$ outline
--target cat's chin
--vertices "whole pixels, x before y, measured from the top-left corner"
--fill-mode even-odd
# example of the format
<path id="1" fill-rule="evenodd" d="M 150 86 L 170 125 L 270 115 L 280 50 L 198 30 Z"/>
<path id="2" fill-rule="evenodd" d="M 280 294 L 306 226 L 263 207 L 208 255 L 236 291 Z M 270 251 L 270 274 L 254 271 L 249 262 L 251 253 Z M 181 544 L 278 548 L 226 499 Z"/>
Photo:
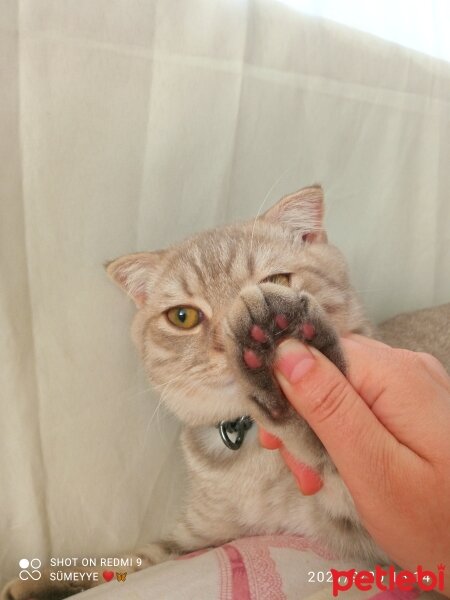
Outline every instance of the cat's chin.
<path id="1" fill-rule="evenodd" d="M 221 421 L 232 420 L 250 413 L 253 405 L 246 397 L 241 388 L 234 379 L 228 378 L 221 385 L 213 388 L 203 386 L 199 386 L 193 395 L 189 396 L 182 390 L 175 390 L 169 397 L 165 398 L 165 403 L 168 409 L 183 423 L 191 427 L 208 426 L 215 426 Z"/>

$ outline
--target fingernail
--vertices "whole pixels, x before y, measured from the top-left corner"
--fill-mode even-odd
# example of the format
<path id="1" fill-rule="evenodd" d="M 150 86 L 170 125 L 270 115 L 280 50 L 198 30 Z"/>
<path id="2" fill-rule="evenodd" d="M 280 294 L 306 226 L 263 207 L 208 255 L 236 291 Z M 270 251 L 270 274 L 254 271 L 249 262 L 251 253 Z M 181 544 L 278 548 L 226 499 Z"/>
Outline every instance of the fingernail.
<path id="1" fill-rule="evenodd" d="M 277 350 L 277 356 L 274 367 L 276 371 L 279 371 L 291 384 L 295 384 L 299 382 L 305 374 L 311 370 L 315 364 L 315 360 L 312 354 L 307 347 L 307 346 L 296 340 L 291 339 L 281 344 Z"/>

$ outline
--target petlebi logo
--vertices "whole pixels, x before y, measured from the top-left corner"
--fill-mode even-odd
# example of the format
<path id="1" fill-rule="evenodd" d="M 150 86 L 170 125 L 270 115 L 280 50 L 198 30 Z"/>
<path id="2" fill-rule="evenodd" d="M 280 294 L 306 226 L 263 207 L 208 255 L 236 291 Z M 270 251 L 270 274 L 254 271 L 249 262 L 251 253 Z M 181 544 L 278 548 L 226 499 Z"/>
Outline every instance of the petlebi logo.
<path id="1" fill-rule="evenodd" d="M 437 590 L 442 592 L 444 589 L 445 565 L 440 563 L 437 567 L 437 572 L 426 570 L 419 564 L 417 570 L 413 572 L 407 570 L 397 571 L 393 565 L 389 566 L 384 569 L 377 564 L 374 571 L 356 571 L 354 568 L 347 571 L 339 571 L 334 569 L 330 569 L 332 577 L 332 592 L 334 597 L 338 596 L 340 592 L 348 590 L 354 586 L 361 591 L 368 591 L 375 587 L 382 591 L 390 591 L 394 590 L 407 591 L 411 591 L 416 587 L 423 591 L 427 591 Z"/>
<path id="2" fill-rule="evenodd" d="M 19 562 L 20 571 L 19 574 L 19 578 L 22 580 L 30 580 L 38 581 L 42 576 L 40 569 L 42 562 L 37 558 L 33 558 L 30 560 L 26 558 L 22 558 Z"/>

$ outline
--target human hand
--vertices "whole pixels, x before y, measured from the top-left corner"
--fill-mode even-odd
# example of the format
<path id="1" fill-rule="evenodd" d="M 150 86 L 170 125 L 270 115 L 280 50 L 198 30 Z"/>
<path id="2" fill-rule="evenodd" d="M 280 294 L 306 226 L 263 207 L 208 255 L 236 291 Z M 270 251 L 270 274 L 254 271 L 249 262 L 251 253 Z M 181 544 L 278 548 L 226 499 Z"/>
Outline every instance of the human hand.
<path id="1" fill-rule="evenodd" d="M 366 528 L 378 545 L 397 563 L 414 571 L 418 564 L 433 571 L 442 562 L 450 569 L 450 378 L 440 363 L 429 355 L 394 349 L 374 340 L 353 335 L 341 341 L 349 364 L 347 378 L 316 349 L 291 339 L 280 345 L 274 372 L 286 397 L 321 439 L 353 497 L 356 508 Z M 302 480 L 308 494 L 317 491 L 322 483 L 307 472 L 299 475 L 295 461 L 290 457 L 277 439 L 261 430 L 260 441 L 266 447 L 279 447 L 302 488 Z M 446 589 L 450 593 L 450 581 Z"/>

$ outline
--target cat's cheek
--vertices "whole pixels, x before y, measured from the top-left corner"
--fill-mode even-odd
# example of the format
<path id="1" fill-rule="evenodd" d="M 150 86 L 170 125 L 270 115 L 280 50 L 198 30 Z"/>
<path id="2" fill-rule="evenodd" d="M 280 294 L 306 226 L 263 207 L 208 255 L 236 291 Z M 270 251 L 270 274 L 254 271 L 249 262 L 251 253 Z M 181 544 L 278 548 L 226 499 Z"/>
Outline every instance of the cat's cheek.
<path id="1" fill-rule="evenodd" d="M 203 426 L 213 427 L 223 420 L 233 420 L 242 415 L 249 414 L 249 409 L 251 409 L 251 404 L 243 394 L 242 389 L 237 384 L 233 383 L 222 388 L 206 388 L 201 386 L 191 387 L 192 391 L 191 395 L 175 390 L 171 394 L 164 397 L 164 401 L 167 408 L 184 423 L 192 427 Z"/>
<path id="2" fill-rule="evenodd" d="M 145 327 L 149 317 L 144 308 L 136 313 L 132 322 L 131 331 L 131 338 L 140 355 L 143 358 L 145 355 L 146 347 L 145 331 Z"/>

